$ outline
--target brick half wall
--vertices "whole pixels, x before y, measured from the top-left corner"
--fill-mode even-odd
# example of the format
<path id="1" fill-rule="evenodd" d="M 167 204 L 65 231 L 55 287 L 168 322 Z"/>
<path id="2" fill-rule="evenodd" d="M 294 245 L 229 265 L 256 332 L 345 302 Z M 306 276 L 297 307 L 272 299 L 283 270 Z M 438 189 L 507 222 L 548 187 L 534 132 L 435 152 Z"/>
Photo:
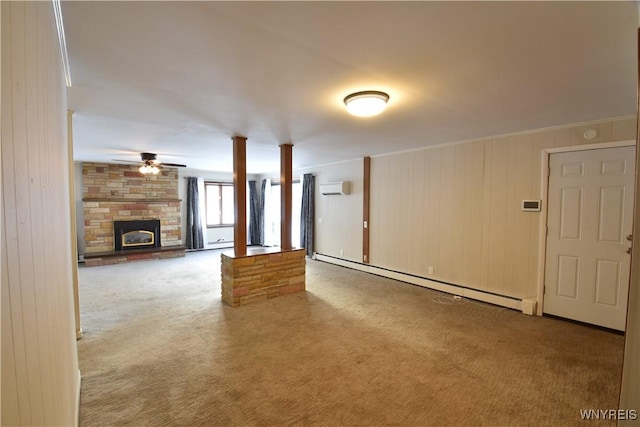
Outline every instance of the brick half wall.
<path id="1" fill-rule="evenodd" d="M 230 255 L 221 254 L 222 286 L 222 300 L 227 304 L 234 307 L 250 303 L 296 292 L 305 291 L 305 283 L 306 263 L 305 252 L 302 248 L 297 250 L 252 254 L 237 258 Z"/>

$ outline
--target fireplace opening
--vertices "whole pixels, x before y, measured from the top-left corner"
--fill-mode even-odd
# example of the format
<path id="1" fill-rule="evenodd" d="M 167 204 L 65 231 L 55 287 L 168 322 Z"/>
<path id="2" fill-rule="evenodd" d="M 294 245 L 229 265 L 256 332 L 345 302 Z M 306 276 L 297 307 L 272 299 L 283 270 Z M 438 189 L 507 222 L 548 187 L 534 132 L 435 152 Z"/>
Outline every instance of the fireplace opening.
<path id="1" fill-rule="evenodd" d="M 115 251 L 129 250 L 133 249 L 150 248 L 157 248 L 161 247 L 160 232 L 160 219 L 152 220 L 114 221 L 114 241 Z"/>

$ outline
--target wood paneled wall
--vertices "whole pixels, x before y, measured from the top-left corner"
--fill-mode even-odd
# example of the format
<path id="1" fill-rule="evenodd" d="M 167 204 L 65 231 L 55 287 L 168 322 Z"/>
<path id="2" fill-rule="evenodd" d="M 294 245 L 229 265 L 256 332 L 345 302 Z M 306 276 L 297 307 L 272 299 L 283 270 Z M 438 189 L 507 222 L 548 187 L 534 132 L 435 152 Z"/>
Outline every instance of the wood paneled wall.
<path id="1" fill-rule="evenodd" d="M 520 211 L 522 199 L 541 199 L 542 149 L 549 148 L 635 139 L 635 119 L 629 118 L 529 132 L 402 153 L 371 157 L 370 243 L 370 265 L 518 298 L 532 298 L 536 297 L 540 213 Z M 361 160 L 313 169 L 318 183 L 346 180 L 356 184 L 350 196 L 324 196 L 317 194 L 316 249 L 319 253 L 361 263 L 362 191 Z M 583 136 L 585 129 L 595 129 L 598 135 L 587 142 Z M 433 274 L 429 274 L 429 266 L 433 267 Z"/>
<path id="2" fill-rule="evenodd" d="M 316 218 L 315 233 L 315 248 L 316 252 L 358 262 L 362 262 L 362 254 L 363 236 L 362 229 L 363 207 L 363 173 L 362 160 L 358 160 L 327 166 L 313 170 L 316 176 L 315 213 Z M 320 184 L 337 181 L 348 181 L 350 186 L 350 195 L 321 195 L 319 188 Z"/>
<path id="3" fill-rule="evenodd" d="M 67 153 L 66 92 L 51 2 L 1 2 L 2 32 L 2 210 L 2 324 L 1 347 L 2 369 L 1 425 L 74 425 L 77 421 L 79 377 L 75 332 L 72 280 L 71 232 L 70 227 L 69 164 Z"/>
<path id="4" fill-rule="evenodd" d="M 624 353 L 624 361 L 619 406 L 622 409 L 640 408 L 640 359 L 640 225 L 640 156 L 636 154 L 636 181 L 634 215 L 633 248 L 631 263 L 631 271 Z M 640 425 L 640 419 L 618 421 L 618 427 Z M 637 39 L 638 43 L 638 66 L 637 71 L 638 80 L 640 84 L 640 29 L 638 29 Z M 637 92 L 638 109 L 638 136 L 640 136 L 640 87 Z M 636 151 L 640 142 L 636 140 Z"/>
<path id="5" fill-rule="evenodd" d="M 630 119 L 520 134 L 372 158 L 371 231 L 371 264 L 391 269 L 507 296 L 521 298 L 536 297 L 540 213 L 520 211 L 522 199 L 541 199 L 541 157 L 543 149 L 587 143 L 583 135 L 585 129 L 594 128 L 599 135 L 588 143 L 635 139 L 635 121 Z M 429 266 L 433 266 L 433 274 L 429 274 Z"/>

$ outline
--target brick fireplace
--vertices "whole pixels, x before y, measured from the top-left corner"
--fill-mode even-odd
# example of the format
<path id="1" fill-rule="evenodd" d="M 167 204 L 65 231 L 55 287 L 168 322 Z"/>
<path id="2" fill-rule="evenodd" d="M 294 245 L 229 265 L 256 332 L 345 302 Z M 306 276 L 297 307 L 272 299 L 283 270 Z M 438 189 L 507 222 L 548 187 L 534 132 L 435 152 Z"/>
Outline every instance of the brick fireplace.
<path id="1" fill-rule="evenodd" d="M 184 256 L 184 249 L 182 245 L 180 201 L 178 197 L 178 171 L 171 168 L 163 169 L 160 174 L 151 176 L 139 174 L 137 165 L 126 165 L 95 163 L 83 163 L 83 203 L 85 242 L 85 265 L 98 265 L 111 264 L 136 260 Z M 116 239 L 114 235 L 114 221 L 148 221 L 159 220 L 159 239 L 154 239 L 154 244 L 147 247 L 130 247 L 125 250 L 116 247 Z M 133 237 L 147 241 L 141 234 Z M 156 240 L 161 242 L 159 246 L 155 245 Z"/>

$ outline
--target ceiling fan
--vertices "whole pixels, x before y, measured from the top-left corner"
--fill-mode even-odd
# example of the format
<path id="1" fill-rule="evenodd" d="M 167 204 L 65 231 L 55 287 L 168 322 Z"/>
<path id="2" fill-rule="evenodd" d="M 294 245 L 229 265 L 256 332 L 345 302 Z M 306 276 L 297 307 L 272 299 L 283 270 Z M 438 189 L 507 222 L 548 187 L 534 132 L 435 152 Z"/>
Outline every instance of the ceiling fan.
<path id="1" fill-rule="evenodd" d="M 140 153 L 141 161 L 142 162 L 134 161 L 113 159 L 114 161 L 132 163 L 141 163 L 140 169 L 138 169 L 140 173 L 145 174 L 151 174 L 155 175 L 159 173 L 160 169 L 166 167 L 186 167 L 186 165 L 174 163 L 160 162 L 157 159 L 157 153 L 148 153 L 144 152 Z"/>

